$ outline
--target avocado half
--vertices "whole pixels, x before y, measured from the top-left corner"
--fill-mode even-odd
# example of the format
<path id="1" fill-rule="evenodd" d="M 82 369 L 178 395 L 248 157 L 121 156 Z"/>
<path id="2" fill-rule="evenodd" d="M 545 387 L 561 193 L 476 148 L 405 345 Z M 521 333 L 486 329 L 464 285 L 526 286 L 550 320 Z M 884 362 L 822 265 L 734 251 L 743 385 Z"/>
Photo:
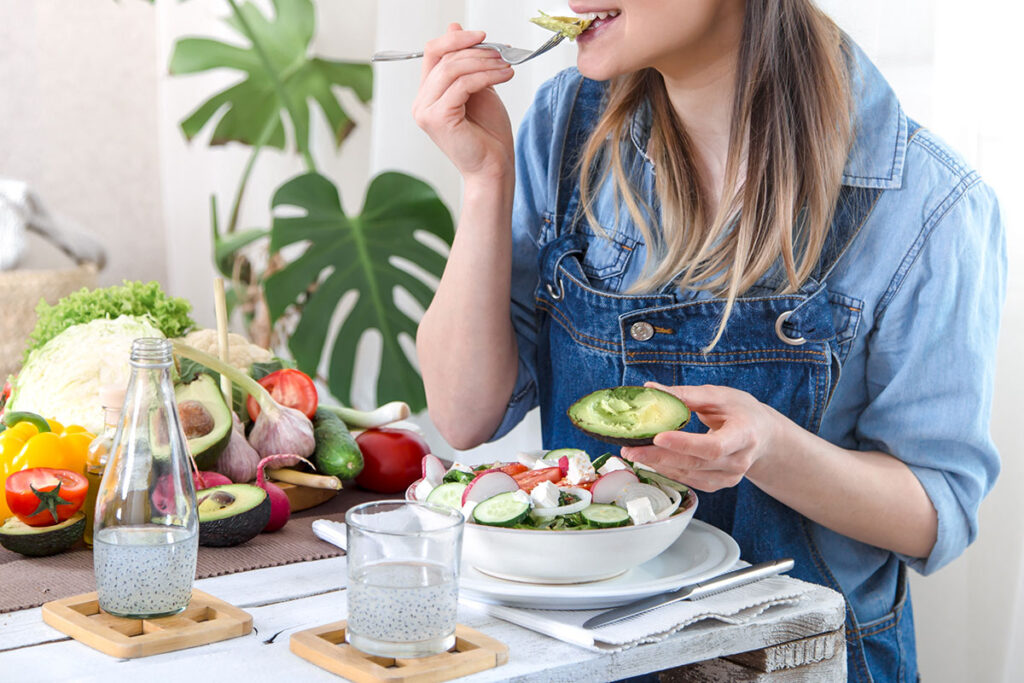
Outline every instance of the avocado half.
<path id="1" fill-rule="evenodd" d="M 83 512 L 78 512 L 70 518 L 54 525 L 38 527 L 26 525 L 16 517 L 6 519 L 0 529 L 0 545 L 7 549 L 24 555 L 33 557 L 54 555 L 68 549 L 83 537 L 87 520 Z"/>
<path id="2" fill-rule="evenodd" d="M 226 448 L 231 436 L 232 424 L 231 412 L 222 395 L 216 381 L 210 375 L 203 373 L 188 384 L 178 384 L 175 388 L 175 397 L 182 426 L 186 436 L 189 450 L 201 470 L 213 470 L 220 455 Z"/>
<path id="3" fill-rule="evenodd" d="M 595 439 L 622 446 L 638 446 L 651 444 L 655 435 L 665 431 L 674 431 L 686 425 L 690 418 L 690 411 L 684 402 L 673 395 L 655 388 L 636 386 L 619 386 L 595 391 L 581 398 L 571 405 L 567 412 L 570 419 L 575 426 Z"/>
<path id="4" fill-rule="evenodd" d="M 228 484 L 200 490 L 196 493 L 199 518 L 199 544 L 203 546 L 216 547 L 234 546 L 246 542 L 260 533 L 266 526 L 270 519 L 271 507 L 268 495 L 262 488 L 248 484 Z"/>

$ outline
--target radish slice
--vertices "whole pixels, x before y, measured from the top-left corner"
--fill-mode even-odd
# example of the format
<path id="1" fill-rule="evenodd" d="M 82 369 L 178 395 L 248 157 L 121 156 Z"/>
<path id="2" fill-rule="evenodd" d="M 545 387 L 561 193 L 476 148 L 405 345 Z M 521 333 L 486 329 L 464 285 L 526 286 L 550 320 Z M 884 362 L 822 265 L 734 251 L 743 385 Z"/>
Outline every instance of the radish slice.
<path id="1" fill-rule="evenodd" d="M 497 470 L 482 473 L 469 483 L 463 494 L 462 501 L 463 506 L 468 502 L 480 502 L 487 499 L 505 492 L 513 492 L 519 490 L 518 483 L 510 475 Z"/>
<path id="2" fill-rule="evenodd" d="M 560 470 L 563 477 L 567 476 L 569 468 L 569 461 L 568 457 L 563 455 L 558 460 L 558 466 Z"/>
<path id="3" fill-rule="evenodd" d="M 630 470 L 616 470 L 598 478 L 591 488 L 591 491 L 594 503 L 605 504 L 609 504 L 613 503 L 621 490 L 631 484 L 639 483 L 639 478 Z"/>
<path id="4" fill-rule="evenodd" d="M 557 515 L 564 515 L 576 513 L 582 510 L 591 504 L 592 500 L 591 492 L 581 488 L 571 487 L 573 488 L 565 488 L 560 490 L 576 495 L 579 499 L 577 502 L 552 508 L 545 508 L 533 507 L 532 514 L 538 517 L 553 517 Z"/>
<path id="5" fill-rule="evenodd" d="M 428 453 L 422 458 L 422 472 L 423 478 L 436 488 L 442 481 L 446 471 L 445 467 L 441 460 L 435 455 Z"/>
<path id="6" fill-rule="evenodd" d="M 666 508 L 662 510 L 655 515 L 658 520 L 666 519 L 675 513 L 680 506 L 683 498 L 681 493 L 669 487 L 660 487 L 668 495 L 671 500 L 671 504 Z"/>
<path id="7" fill-rule="evenodd" d="M 671 505 L 671 501 L 667 494 L 657 487 L 649 484 L 639 483 L 632 483 L 622 488 L 614 499 L 614 503 L 620 507 L 626 508 L 629 501 L 641 498 L 648 498 L 651 504 L 652 509 L 655 515 L 669 507 Z"/>

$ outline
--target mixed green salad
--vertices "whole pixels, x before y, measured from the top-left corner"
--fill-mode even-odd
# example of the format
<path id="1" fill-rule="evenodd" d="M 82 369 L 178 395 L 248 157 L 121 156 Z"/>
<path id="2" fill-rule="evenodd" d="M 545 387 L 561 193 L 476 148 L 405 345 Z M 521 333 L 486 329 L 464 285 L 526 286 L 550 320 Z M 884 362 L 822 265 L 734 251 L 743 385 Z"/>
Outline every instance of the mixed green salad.
<path id="1" fill-rule="evenodd" d="M 608 453 L 592 460 L 586 452 L 578 449 L 564 448 L 545 452 L 519 454 L 516 462 L 499 462 L 471 467 L 456 462 L 447 468 L 436 456 L 428 454 L 423 459 L 422 478 L 409 487 L 407 497 L 412 500 L 424 501 L 460 510 L 469 522 L 491 526 L 538 530 L 589 530 L 644 524 L 666 519 L 675 513 L 690 493 L 687 487 L 639 463 L 632 463 Z"/>

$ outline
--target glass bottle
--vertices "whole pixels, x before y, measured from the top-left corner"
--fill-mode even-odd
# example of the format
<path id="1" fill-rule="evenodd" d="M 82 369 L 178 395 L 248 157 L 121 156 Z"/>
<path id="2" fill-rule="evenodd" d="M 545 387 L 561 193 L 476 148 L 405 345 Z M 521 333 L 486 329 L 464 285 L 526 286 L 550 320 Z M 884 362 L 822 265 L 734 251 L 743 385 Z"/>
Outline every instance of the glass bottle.
<path id="1" fill-rule="evenodd" d="M 112 445 L 125 396 L 125 390 L 123 386 L 105 385 L 100 388 L 99 395 L 104 414 L 104 427 L 102 432 L 91 442 L 87 452 L 85 474 L 89 484 L 86 500 L 83 507 L 86 517 L 86 528 L 84 534 L 84 540 L 87 546 L 91 547 L 95 512 L 95 506 L 99 487 Z"/>
<path id="2" fill-rule="evenodd" d="M 97 498 L 94 527 L 94 560 L 99 606 L 112 615 L 133 618 L 149 618 L 179 613 L 188 606 L 195 574 L 198 540 L 198 516 L 185 439 L 180 422 L 170 372 L 172 358 L 170 341 L 158 338 L 143 338 L 134 340 L 130 358 L 132 373 Z"/>

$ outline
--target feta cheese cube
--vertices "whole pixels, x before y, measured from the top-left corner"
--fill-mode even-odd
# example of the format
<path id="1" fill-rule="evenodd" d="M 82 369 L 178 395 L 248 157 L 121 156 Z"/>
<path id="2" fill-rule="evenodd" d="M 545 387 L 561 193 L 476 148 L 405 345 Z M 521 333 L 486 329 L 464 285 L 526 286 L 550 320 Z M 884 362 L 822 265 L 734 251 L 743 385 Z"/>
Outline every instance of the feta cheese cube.
<path id="1" fill-rule="evenodd" d="M 656 518 L 650 499 L 646 497 L 642 497 L 627 501 L 627 511 L 634 525 L 639 525 L 654 521 Z"/>
<path id="2" fill-rule="evenodd" d="M 548 481 L 544 481 L 539 484 L 532 490 L 530 495 L 535 507 L 542 508 L 553 508 L 558 507 L 559 502 L 560 490 L 555 485 Z"/>
<path id="3" fill-rule="evenodd" d="M 625 469 L 631 469 L 621 458 L 615 457 L 611 457 L 596 471 L 600 474 L 603 475 L 613 471 Z"/>
<path id="4" fill-rule="evenodd" d="M 533 470 L 543 469 L 557 466 L 557 462 L 546 460 L 542 458 L 532 463 L 529 467 Z"/>
<path id="5" fill-rule="evenodd" d="M 517 501 L 528 504 L 530 503 L 530 495 L 526 492 L 521 489 L 514 491 L 512 497 Z"/>
<path id="6" fill-rule="evenodd" d="M 581 483 L 593 481 L 597 479 L 597 475 L 588 456 L 584 454 L 578 453 L 568 457 L 568 472 L 566 476 L 567 481 L 573 485 L 577 485 Z"/>

